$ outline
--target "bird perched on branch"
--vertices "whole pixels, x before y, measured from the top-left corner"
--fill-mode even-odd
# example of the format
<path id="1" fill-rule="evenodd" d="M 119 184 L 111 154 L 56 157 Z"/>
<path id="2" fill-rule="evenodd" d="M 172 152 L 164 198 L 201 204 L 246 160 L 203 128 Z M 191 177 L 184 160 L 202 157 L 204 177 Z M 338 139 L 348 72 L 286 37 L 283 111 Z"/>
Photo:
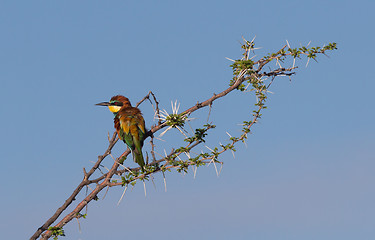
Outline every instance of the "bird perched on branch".
<path id="1" fill-rule="evenodd" d="M 101 106 L 108 106 L 109 110 L 114 114 L 114 126 L 120 139 L 124 141 L 131 150 L 134 160 L 141 168 L 143 172 L 145 163 L 142 152 L 143 143 L 146 135 L 145 126 L 145 122 L 141 112 L 138 108 L 131 106 L 129 99 L 121 95 L 116 95 L 111 98 L 109 102 L 104 102 L 95 104 Z"/>

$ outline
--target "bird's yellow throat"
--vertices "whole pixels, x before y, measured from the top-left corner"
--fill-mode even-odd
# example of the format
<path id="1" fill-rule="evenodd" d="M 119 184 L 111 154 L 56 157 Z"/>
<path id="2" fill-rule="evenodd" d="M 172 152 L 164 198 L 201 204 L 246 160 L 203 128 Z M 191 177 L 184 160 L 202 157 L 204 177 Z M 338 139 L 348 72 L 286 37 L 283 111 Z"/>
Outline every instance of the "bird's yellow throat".
<path id="1" fill-rule="evenodd" d="M 119 111 L 121 108 L 121 106 L 108 106 L 109 110 L 113 113 L 115 113 L 119 112 Z"/>

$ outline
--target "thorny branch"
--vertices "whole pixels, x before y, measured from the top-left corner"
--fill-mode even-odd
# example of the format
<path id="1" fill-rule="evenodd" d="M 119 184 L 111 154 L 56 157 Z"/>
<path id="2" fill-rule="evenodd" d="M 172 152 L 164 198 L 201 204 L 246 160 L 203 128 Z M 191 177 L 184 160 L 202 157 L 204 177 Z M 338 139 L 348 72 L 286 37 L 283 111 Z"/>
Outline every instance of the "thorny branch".
<path id="1" fill-rule="evenodd" d="M 152 161 L 147 161 L 145 173 L 141 173 L 139 167 L 133 168 L 127 168 L 123 164 L 130 151 L 126 150 L 122 155 L 116 158 L 111 168 L 99 177 L 93 179 L 89 179 L 100 167 L 103 160 L 107 157 L 118 140 L 116 132 L 110 137 L 108 147 L 103 155 L 98 156 L 98 160 L 88 172 L 83 168 L 83 179 L 65 202 L 34 234 L 30 239 L 47 239 L 53 236 L 64 236 L 63 227 L 74 218 L 78 219 L 85 216 L 79 212 L 91 202 L 98 199 L 98 194 L 106 187 L 134 185 L 137 180 L 146 180 L 155 173 L 162 172 L 164 177 L 165 172 L 175 168 L 178 172 L 187 172 L 190 165 L 197 167 L 207 164 L 215 163 L 222 164 L 218 159 L 221 154 L 229 150 L 234 152 L 236 142 L 245 142 L 251 128 L 261 117 L 261 111 L 266 108 L 265 104 L 268 90 L 276 77 L 283 76 L 291 76 L 295 74 L 295 60 L 303 55 L 307 56 L 308 60 L 316 58 L 317 54 L 323 54 L 327 51 L 336 49 L 336 43 L 331 43 L 327 46 L 307 48 L 308 47 L 290 48 L 289 43 L 276 52 L 263 57 L 254 62 L 250 56 L 255 50 L 254 38 L 251 42 L 243 39 L 243 57 L 238 60 L 232 60 L 233 77 L 228 88 L 217 94 L 213 94 L 210 98 L 197 103 L 181 113 L 177 113 L 176 104 L 173 114 L 163 114 L 159 108 L 159 103 L 154 93 L 150 91 L 143 99 L 136 104 L 137 107 L 147 99 L 152 104 L 158 123 L 148 131 L 147 137 L 151 137 L 151 155 Z M 207 131 L 216 127 L 209 123 L 198 129 L 192 137 L 185 137 L 185 146 L 174 149 L 167 155 L 157 160 L 153 134 L 166 127 L 168 129 L 176 128 L 181 132 L 190 114 L 202 108 L 207 107 L 211 108 L 214 101 L 237 89 L 245 93 L 250 85 L 257 98 L 252 116 L 248 121 L 243 121 L 241 135 L 237 137 L 230 137 L 228 144 L 216 147 L 208 152 L 199 154 L 194 157 L 191 150 L 205 142 Z M 58 223 L 54 224 L 64 211 L 73 203 L 82 189 L 94 185 L 86 197 L 77 204 L 75 208 L 64 216 Z M 285 68 L 280 65 L 290 57 L 294 60 L 292 66 Z M 264 67 L 273 61 L 276 61 L 277 68 L 264 71 Z M 123 181 L 119 182 L 112 178 L 116 175 L 120 176 Z"/>

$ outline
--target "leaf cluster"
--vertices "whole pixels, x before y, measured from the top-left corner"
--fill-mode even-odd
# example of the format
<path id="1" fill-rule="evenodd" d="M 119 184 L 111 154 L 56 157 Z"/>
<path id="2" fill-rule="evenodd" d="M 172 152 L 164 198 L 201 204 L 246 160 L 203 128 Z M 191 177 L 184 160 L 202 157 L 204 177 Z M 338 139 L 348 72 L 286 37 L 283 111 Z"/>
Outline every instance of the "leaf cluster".
<path id="1" fill-rule="evenodd" d="M 168 126 L 170 126 L 174 128 L 179 127 L 184 127 L 185 123 L 186 117 L 185 115 L 181 114 L 172 113 L 167 116 L 165 122 Z"/>
<path id="2" fill-rule="evenodd" d="M 65 236 L 65 234 L 63 228 L 59 227 L 49 227 L 48 230 L 51 231 L 53 239 L 56 240 L 57 240 L 59 236 Z"/>

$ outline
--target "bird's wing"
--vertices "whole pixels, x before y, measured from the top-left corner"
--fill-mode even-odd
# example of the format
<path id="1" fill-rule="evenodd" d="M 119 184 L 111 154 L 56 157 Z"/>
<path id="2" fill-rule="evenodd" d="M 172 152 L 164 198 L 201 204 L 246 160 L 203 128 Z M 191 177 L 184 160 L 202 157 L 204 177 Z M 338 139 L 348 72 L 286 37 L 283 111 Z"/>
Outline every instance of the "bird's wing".
<path id="1" fill-rule="evenodd" d="M 134 115 L 127 114 L 123 114 L 120 118 L 120 138 L 125 141 L 128 146 L 133 150 L 134 150 L 136 146 L 134 145 L 138 145 L 137 148 L 142 147 L 145 136 L 145 123 L 143 118 L 142 115 L 138 114 Z"/>

